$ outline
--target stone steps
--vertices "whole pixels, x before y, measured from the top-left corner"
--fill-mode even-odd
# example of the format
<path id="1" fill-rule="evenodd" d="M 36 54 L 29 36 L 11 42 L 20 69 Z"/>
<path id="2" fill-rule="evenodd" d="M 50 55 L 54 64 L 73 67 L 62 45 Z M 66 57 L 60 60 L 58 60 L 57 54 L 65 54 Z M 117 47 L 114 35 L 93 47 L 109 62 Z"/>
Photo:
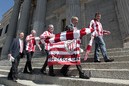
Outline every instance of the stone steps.
<path id="1" fill-rule="evenodd" d="M 56 81 L 51 81 L 51 77 L 52 78 L 54 77 L 46 76 L 45 78 L 40 77 L 42 76 L 44 77 L 44 75 L 43 75 L 38 72 L 38 74 L 34 74 L 30 75 L 31 74 L 25 74 L 21 73 L 19 74 L 20 79 L 18 84 L 20 84 L 20 86 L 24 86 L 25 84 L 21 82 L 29 82 L 33 85 L 36 83 L 32 83 L 36 80 L 40 82 L 45 81 L 43 82 L 48 82 L 48 84 L 50 80 L 51 84 L 54 84 L 52 83 L 64 86 L 72 86 L 70 85 L 79 86 L 76 84 L 81 83 L 86 83 L 81 85 L 81 86 L 85 86 L 85 84 L 88 84 L 88 86 L 94 86 L 92 83 L 94 83 L 94 84 L 97 83 L 97 85 L 96 86 L 128 86 L 129 84 L 127 83 L 129 78 L 128 79 L 129 74 L 129 70 L 127 69 L 120 69 L 122 70 L 118 69 L 85 69 L 83 68 L 84 71 L 88 74 L 90 74 L 91 78 L 92 79 L 86 80 L 78 78 L 77 77 L 78 73 L 77 73 L 78 71 L 76 69 L 72 68 L 70 68 L 69 74 L 70 74 L 73 76 L 68 78 L 64 77 L 63 78 L 59 76 L 53 78 L 55 79 L 59 79 Z M 9 71 L 8 69 L 2 69 L 1 71 L 0 69 L 0 74 L 6 75 L 6 77 Z M 97 64 L 101 64 L 99 65 L 106 64 L 112 64 L 110 63 L 94 63 Z M 112 82 L 105 82 L 105 80 L 115 80 Z M 59 71 L 59 69 L 55 69 L 55 71 Z M 39 72 L 40 69 L 41 68 L 37 68 Z M 123 83 L 119 83 L 116 81 L 119 81 Z M 85 63 L 85 65 L 88 64 L 90 63 Z M 76 81 L 77 83 L 75 84 L 74 82 Z M 13 86 L 15 86 L 14 84 L 16 83 L 13 83 Z M 61 83 L 62 82 L 64 82 L 65 80 L 65 83 Z M 66 83 L 70 83 L 68 84 L 64 84 Z M 8 65 L 7 68 L 9 68 Z M 57 74 L 59 73 L 57 72 L 56 72 Z M 46 79 L 46 81 L 43 80 Z M 35 68 L 34 71 L 36 70 Z M 4 84 L 3 82 L 1 83 Z M 5 68 L 4 66 L 3 68 Z M 1 79 L 3 80 L 3 78 Z M 12 86 L 11 84 L 10 86 Z M 38 86 L 37 84 L 36 86 Z M 46 86 L 45 84 L 44 86 Z M 56 86 L 55 84 L 54 86 Z M 4 79 L 5 81 L 5 78 Z M 128 80 L 125 80 L 126 79 Z M 8 80 L 7 81 L 8 83 Z M 96 81 L 97 80 L 99 81 Z"/>
<path id="2" fill-rule="evenodd" d="M 0 74 L 0 83 L 4 85 L 5 86 L 27 86 L 22 84 L 16 82 L 10 81 L 12 80 L 7 80 L 7 75 L 4 75 Z"/>
<path id="3" fill-rule="evenodd" d="M 111 70 L 107 69 L 84 69 L 83 67 L 83 70 L 86 74 L 92 78 L 101 78 L 116 79 L 129 80 L 129 76 L 128 78 L 129 74 L 129 69 L 120 69 L 122 70 L 118 69 L 109 69 Z M 70 68 L 68 72 L 68 75 L 71 77 L 75 77 L 75 79 L 78 75 L 78 70 L 75 68 Z M 59 77 L 63 75 L 60 73 L 60 69 L 59 68 L 55 68 L 54 71 L 56 75 L 56 77 Z M 34 70 L 33 68 L 33 74 L 38 74 L 36 75 L 40 74 L 41 74 L 41 73 L 39 68 L 35 68 Z M 47 70 L 48 72 L 48 69 Z"/>
<path id="4" fill-rule="evenodd" d="M 116 57 L 125 56 L 129 56 L 129 51 L 124 51 L 126 52 L 113 52 L 107 53 L 108 57 Z M 94 57 L 94 53 L 93 53 L 88 56 L 90 57 Z M 99 54 L 99 57 L 102 57 L 101 51 Z"/>
<path id="5" fill-rule="evenodd" d="M 61 86 L 59 85 L 53 84 L 45 82 L 40 80 L 40 81 L 35 80 L 31 81 L 33 80 L 19 79 L 18 78 L 17 82 L 14 82 L 10 80 L 7 80 L 7 75 L 4 75 L 0 74 L 0 83 L 4 84 L 2 85 L 5 86 Z M 2 86 L 1 84 L 0 86 Z"/>
<path id="6" fill-rule="evenodd" d="M 107 52 L 108 56 L 114 56 L 125 55 L 129 55 L 128 51 L 129 53 L 129 48 L 114 48 L 112 49 L 107 49 Z M 92 51 L 89 56 L 93 57 L 94 53 L 94 51 Z M 99 54 L 101 57 L 102 55 L 101 54 L 101 50 Z"/>
<path id="7" fill-rule="evenodd" d="M 120 69 L 122 70 L 116 69 L 109 69 L 111 70 L 107 69 L 83 69 L 84 72 L 89 75 L 93 78 L 105 78 L 112 79 L 116 79 L 129 80 L 129 69 Z M 77 69 L 71 69 L 69 72 L 70 75 L 78 75 L 78 73 Z"/>
<path id="8" fill-rule="evenodd" d="M 129 48 L 115 48 L 111 49 L 107 49 L 108 53 L 107 51 L 109 58 L 114 58 L 116 62 L 117 61 L 125 61 L 129 60 L 129 55 L 128 51 L 129 53 Z M 44 61 L 46 58 L 46 56 L 44 56 L 40 58 L 32 58 L 32 62 L 44 62 Z M 89 60 L 90 59 L 94 57 L 94 52 L 91 52 L 89 56 Z M 20 62 L 22 63 L 23 61 L 23 63 L 26 62 L 26 58 L 23 59 L 22 58 Z M 101 55 L 98 57 L 103 58 L 101 53 L 101 51 L 99 55 Z M 84 55 L 81 55 L 82 60 L 84 57 Z M 87 60 L 87 62 L 88 62 L 88 61 Z"/>
<path id="9" fill-rule="evenodd" d="M 108 58 L 113 58 L 115 62 L 116 61 L 120 61 L 118 62 L 123 61 L 129 61 L 129 55 L 120 55 L 118 56 L 111 56 Z M 32 61 L 32 63 L 44 63 L 45 59 L 46 58 L 39 58 L 37 59 L 33 58 Z M 84 56 L 81 58 L 81 62 L 93 62 L 94 61 L 94 57 L 92 56 L 93 57 L 89 56 L 89 58 L 85 61 L 83 60 Z M 21 58 L 20 63 L 25 63 L 26 61 L 25 57 L 24 59 L 22 59 Z M 100 56 L 100 60 L 103 61 L 104 60 L 102 56 Z M 8 63 L 7 65 L 9 65 Z M 5 64 L 4 63 L 4 65 L 5 65 Z"/>
<path id="10" fill-rule="evenodd" d="M 84 62 L 86 63 L 81 63 L 82 67 L 84 68 L 88 68 L 91 69 L 89 68 L 93 69 L 91 68 L 98 69 L 96 68 L 103 69 L 122 69 L 120 68 L 124 69 L 128 69 L 129 67 L 129 62 L 127 61 L 123 61 L 119 62 L 105 62 L 97 63 L 91 62 L 93 63 L 88 63 Z M 43 63 L 32 63 L 32 67 L 42 67 Z M 54 65 L 55 68 L 60 68 L 63 66 L 61 65 Z M 22 63 L 18 66 L 24 67 L 24 65 L 26 64 Z M 72 66 L 70 67 L 74 67 L 76 66 Z"/>
<path id="11" fill-rule="evenodd" d="M 115 62 L 128 61 L 129 61 L 129 56 L 110 56 L 110 58 L 114 59 L 114 63 Z M 88 57 L 86 61 L 83 60 L 83 58 L 81 58 L 82 60 L 81 59 L 82 64 L 84 62 L 94 62 L 94 57 L 89 57 L 89 59 Z M 103 57 L 98 58 L 100 59 L 100 61 L 104 62 L 104 61 Z"/>
<path id="12" fill-rule="evenodd" d="M 21 79 L 28 79 L 34 81 L 32 80 L 37 80 L 41 81 L 40 80 L 53 83 L 58 84 L 62 86 L 129 86 L 129 80 L 114 79 L 110 79 L 100 78 L 95 78 L 85 79 L 81 79 L 77 77 L 72 77 L 74 78 L 70 77 L 54 77 L 43 75 L 37 74 L 39 75 L 33 74 L 34 75 L 26 74 L 20 74 L 19 77 Z"/>
<path id="13" fill-rule="evenodd" d="M 107 52 L 118 51 L 125 51 L 129 50 L 129 48 L 110 48 L 112 49 L 107 49 Z"/>
<path id="14" fill-rule="evenodd" d="M 68 73 L 71 76 L 69 77 L 62 77 L 62 76 L 59 71 L 59 69 L 63 66 L 61 65 L 54 65 L 54 70 L 57 76 L 55 77 L 53 77 L 46 75 L 41 74 L 40 70 L 45 60 L 45 56 L 44 56 L 40 58 L 32 58 L 32 60 L 33 74 L 23 74 L 22 72 L 25 65 L 26 59 L 27 58 L 24 58 L 20 60 L 19 69 L 19 78 L 20 78 L 17 83 L 7 80 L 7 76 L 11 66 L 11 64 L 8 60 L 4 60 L 0 61 L 0 84 L 3 84 L 7 86 L 129 86 L 129 48 L 115 48 L 113 49 L 107 49 L 108 53 L 108 55 L 110 58 L 114 58 L 116 60 L 113 62 L 103 62 L 102 54 L 101 56 L 100 54 L 100 59 L 102 62 L 100 63 L 94 63 L 93 60 L 93 53 L 91 53 L 87 61 L 86 62 L 82 60 L 82 62 L 81 64 L 84 72 L 89 76 L 91 76 L 91 78 L 89 79 L 82 79 L 78 78 L 78 72 L 76 68 L 76 66 L 70 66 L 70 69 Z M 83 55 L 82 58 L 83 60 Z M 47 70 L 48 72 L 48 67 Z"/>
<path id="15" fill-rule="evenodd" d="M 107 69 L 83 69 L 84 72 L 89 76 L 93 78 L 105 78 L 114 79 L 118 79 L 129 80 L 129 69 L 120 69 L 122 70 L 118 69 L 109 69 L 111 70 Z M 68 75 L 76 78 L 77 75 L 78 77 L 78 72 L 76 68 L 70 68 L 69 73 L 68 71 Z M 60 76 L 62 76 L 61 72 L 60 74 L 60 69 L 59 68 L 55 68 L 54 70 L 57 77 Z M 36 74 L 41 74 L 40 69 L 38 68 L 34 68 L 33 70 L 33 74 L 31 75 Z M 6 70 L 0 69 L 0 74 L 4 75 L 8 75 L 9 70 Z M 19 71 L 19 74 L 23 74 L 22 71 Z M 47 70 L 48 72 L 48 69 Z"/>
<path id="16" fill-rule="evenodd" d="M 0 83 L 4 83 L 4 85 L 11 86 L 60 86 L 58 85 L 62 86 L 73 86 L 71 85 L 76 86 L 129 86 L 129 80 L 115 79 L 99 78 L 95 78 L 91 77 L 90 79 L 81 79 L 77 77 L 79 76 L 73 77 L 63 77 L 59 76 L 53 77 L 45 75 L 39 74 L 21 74 L 23 73 L 19 74 L 19 78 L 21 78 L 17 80 L 17 83 L 13 82 L 9 80 L 7 80 L 6 75 L 3 75 L 0 79 Z M 56 83 L 57 85 L 55 85 Z"/>
<path id="17" fill-rule="evenodd" d="M 113 62 L 105 63 L 107 62 L 97 63 L 87 63 L 83 64 L 82 62 L 82 67 L 84 68 L 88 68 L 91 69 L 89 68 L 93 69 L 91 68 L 96 69 L 128 69 L 129 67 L 129 62 L 128 62 L 122 61 L 124 62 Z M 126 68 L 126 66 L 127 66 L 127 67 Z"/>
<path id="18" fill-rule="evenodd" d="M 119 62 L 110 62 L 106 63 L 108 62 L 94 63 L 95 62 L 89 63 L 81 63 L 82 67 L 88 69 L 129 69 L 129 61 L 123 61 Z M 32 67 L 35 68 L 36 67 L 37 69 L 37 67 L 41 68 L 43 64 L 44 63 L 32 63 Z M 6 65 L 4 66 L 0 66 L 0 68 L 5 69 L 10 69 L 10 66 L 12 65 Z M 60 68 L 63 66 L 61 65 L 54 65 L 54 68 Z M 25 64 L 21 63 L 19 65 L 20 68 L 23 68 Z M 75 66 L 71 66 L 71 68 L 75 68 Z"/>
<path id="19" fill-rule="evenodd" d="M 109 59 L 110 58 L 116 59 L 114 60 L 116 61 L 128 61 L 129 59 L 129 55 L 128 51 L 129 53 L 129 48 L 125 49 L 127 48 L 124 49 L 120 48 L 116 48 L 112 49 L 109 49 L 107 50 L 111 52 L 108 52 Z M 46 58 L 46 56 L 43 56 L 39 58 L 32 58 L 32 62 L 37 63 L 44 63 L 44 62 Z M 93 56 L 94 58 L 93 53 L 94 52 L 90 53 L 88 60 L 85 62 L 93 62 Z M 26 62 L 26 58 L 22 58 L 20 61 L 20 63 L 25 63 Z M 6 62 L 1 65 L 7 65 L 5 64 L 9 65 L 12 63 L 8 63 L 7 59 Z M 99 57 L 103 62 L 103 56 L 102 58 L 101 52 Z M 83 62 L 84 55 L 81 55 L 82 61 Z"/>
<path id="20" fill-rule="evenodd" d="M 0 66 L 0 69 L 7 70 L 8 70 L 12 67 L 10 66 Z"/>
<path id="21" fill-rule="evenodd" d="M 123 61 L 129 61 L 129 56 L 118 56 L 117 58 L 116 56 L 112 56 L 110 58 L 113 58 L 114 59 L 114 62 L 123 62 Z M 32 59 L 32 65 L 35 67 L 36 66 L 37 67 L 39 65 L 40 68 L 43 64 L 44 63 L 45 59 L 39 58 L 38 59 Z M 81 58 L 81 61 L 82 63 L 94 63 L 94 58 L 93 57 L 92 58 L 91 57 L 87 59 L 86 61 L 83 60 L 83 58 Z M 4 61 L 5 63 L 4 63 L 3 64 L 1 63 L 1 66 L 11 66 L 11 62 L 8 61 L 8 60 Z M 20 64 L 19 64 L 20 66 L 24 66 L 26 62 L 26 59 L 22 59 L 20 60 Z M 104 59 L 102 57 L 100 59 L 101 61 L 104 62 Z M 37 66 L 36 65 L 37 65 Z"/>
<path id="22" fill-rule="evenodd" d="M 9 72 L 9 70 L 0 69 L 0 74 L 5 75 L 7 76 Z"/>

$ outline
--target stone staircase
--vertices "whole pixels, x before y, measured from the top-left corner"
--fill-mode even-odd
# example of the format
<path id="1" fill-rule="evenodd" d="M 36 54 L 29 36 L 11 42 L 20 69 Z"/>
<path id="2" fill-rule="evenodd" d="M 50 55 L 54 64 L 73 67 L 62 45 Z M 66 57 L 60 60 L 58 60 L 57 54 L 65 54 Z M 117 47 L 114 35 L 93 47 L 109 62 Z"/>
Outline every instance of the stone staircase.
<path id="1" fill-rule="evenodd" d="M 87 61 L 83 61 L 82 59 L 82 64 L 81 64 L 85 73 L 92 77 L 89 79 L 82 79 L 78 78 L 78 72 L 75 66 L 71 66 L 69 71 L 68 73 L 70 77 L 64 77 L 60 74 L 59 69 L 63 66 L 59 65 L 55 65 L 54 68 L 56 75 L 57 76 L 53 77 L 46 75 L 41 74 L 40 70 L 44 62 L 45 58 L 46 57 L 37 58 L 33 58 L 32 61 L 33 70 L 33 74 L 24 74 L 22 73 L 26 60 L 25 58 L 21 59 L 19 66 L 19 78 L 17 81 L 17 83 L 9 80 L 7 80 L 7 75 L 11 66 L 11 64 L 8 60 L 4 60 L 0 61 L 0 86 L 129 86 L 129 48 L 116 48 L 112 49 L 108 49 L 108 55 L 110 58 L 114 58 L 116 60 L 113 62 L 103 62 L 103 59 L 101 53 L 100 56 L 102 62 L 100 63 L 94 63 L 93 60 L 93 53 L 91 53 Z M 83 56 L 82 54 L 82 58 L 83 60 Z"/>

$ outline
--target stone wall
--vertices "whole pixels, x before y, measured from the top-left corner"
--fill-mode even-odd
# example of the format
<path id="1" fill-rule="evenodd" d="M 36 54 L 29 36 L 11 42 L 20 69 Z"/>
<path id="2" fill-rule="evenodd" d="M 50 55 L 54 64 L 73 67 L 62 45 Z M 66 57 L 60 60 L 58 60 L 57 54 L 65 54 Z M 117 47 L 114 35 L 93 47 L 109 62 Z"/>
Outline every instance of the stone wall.
<path id="1" fill-rule="evenodd" d="M 51 0 L 47 2 L 47 6 L 46 19 L 46 28 L 49 24 L 53 24 L 55 28 L 54 33 L 58 33 L 62 31 L 62 28 L 61 23 L 62 19 L 63 19 L 67 18 L 65 16 L 65 0 L 58 0 L 54 1 L 56 0 Z"/>

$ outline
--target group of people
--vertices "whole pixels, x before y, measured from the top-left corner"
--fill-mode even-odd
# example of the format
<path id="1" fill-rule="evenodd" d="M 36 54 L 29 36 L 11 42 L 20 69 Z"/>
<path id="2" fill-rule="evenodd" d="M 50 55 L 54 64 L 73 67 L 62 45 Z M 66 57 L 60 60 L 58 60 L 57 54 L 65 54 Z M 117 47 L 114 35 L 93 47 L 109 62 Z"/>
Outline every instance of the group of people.
<path id="1" fill-rule="evenodd" d="M 24 39 L 24 34 L 23 32 L 19 33 L 19 37 L 14 39 L 10 47 L 9 53 L 8 55 L 10 59 L 11 57 L 12 62 L 12 66 L 8 75 L 8 79 L 11 80 L 16 81 L 18 76 L 18 67 L 20 59 L 21 58 L 26 54 L 27 58 L 26 64 L 25 65 L 23 73 L 32 73 L 32 68 L 31 61 L 33 54 L 35 51 L 36 44 L 38 46 L 41 51 L 40 43 L 36 41 L 39 40 L 37 37 L 36 39 L 36 31 L 34 30 L 32 30 L 30 35 L 27 36 L 25 40 Z M 94 58 L 94 62 L 100 62 L 99 58 L 98 57 L 99 47 L 101 51 L 104 58 L 105 62 L 110 62 L 114 61 L 114 59 L 110 59 L 107 55 L 105 43 L 103 39 L 103 35 L 106 34 L 110 34 L 110 31 L 103 30 L 102 25 L 100 22 L 101 16 L 100 12 L 95 14 L 95 19 L 92 20 L 90 24 L 89 28 L 93 28 L 94 30 L 94 31 L 91 35 L 93 36 L 90 36 L 94 39 L 95 43 L 95 49 Z M 49 43 L 45 43 L 44 40 L 47 39 L 53 38 L 55 35 L 53 34 L 54 28 L 55 27 L 51 24 L 49 25 L 48 26 L 47 31 L 43 32 L 40 36 L 40 42 L 45 45 L 45 51 L 47 56 L 42 68 L 41 69 L 41 73 L 46 74 L 46 69 L 48 60 L 49 52 L 49 46 L 48 48 Z M 73 30 L 74 31 L 78 30 L 77 26 L 79 18 L 75 16 L 71 18 L 71 24 L 65 27 L 65 31 L 69 31 Z M 82 69 L 81 65 L 76 65 L 77 69 L 79 72 L 79 78 L 87 79 L 91 78 L 85 74 L 82 70 Z M 60 73 L 64 76 L 68 76 L 68 72 L 70 65 L 65 65 L 61 68 Z M 53 65 L 52 65 L 50 66 L 49 67 L 49 73 L 47 73 L 51 76 L 55 76 L 54 70 L 53 69 Z M 75 39 L 78 40 L 81 42 L 81 40 L 79 39 Z M 80 49 L 81 51 L 81 48 Z"/>
<path id="2" fill-rule="evenodd" d="M 19 36 L 13 40 L 12 44 L 11 44 L 8 56 L 10 59 L 12 63 L 12 66 L 8 75 L 8 79 L 11 80 L 16 81 L 18 76 L 18 67 L 20 59 L 21 57 L 22 59 L 25 55 L 27 56 L 27 60 L 25 65 L 24 70 L 23 72 L 26 73 L 32 73 L 32 68 L 31 61 L 33 54 L 35 51 L 36 40 L 35 39 L 36 31 L 34 30 L 32 30 L 30 36 L 29 34 L 26 38 L 26 40 L 24 40 L 24 34 L 23 32 L 19 33 Z"/>

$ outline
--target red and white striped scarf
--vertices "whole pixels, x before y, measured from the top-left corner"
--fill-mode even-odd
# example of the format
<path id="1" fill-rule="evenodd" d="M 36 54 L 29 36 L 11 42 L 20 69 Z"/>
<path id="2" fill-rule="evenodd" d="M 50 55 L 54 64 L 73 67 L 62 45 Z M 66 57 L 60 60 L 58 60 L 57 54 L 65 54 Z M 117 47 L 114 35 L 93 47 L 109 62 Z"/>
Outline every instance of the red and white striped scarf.
<path id="1" fill-rule="evenodd" d="M 95 30 L 91 28 L 81 28 L 83 29 L 79 30 L 65 31 L 54 35 L 56 36 L 54 37 L 49 39 L 45 39 L 45 42 L 48 43 L 53 43 L 63 41 L 71 40 L 75 39 L 79 39 L 83 37 L 83 36 L 93 32 Z"/>

